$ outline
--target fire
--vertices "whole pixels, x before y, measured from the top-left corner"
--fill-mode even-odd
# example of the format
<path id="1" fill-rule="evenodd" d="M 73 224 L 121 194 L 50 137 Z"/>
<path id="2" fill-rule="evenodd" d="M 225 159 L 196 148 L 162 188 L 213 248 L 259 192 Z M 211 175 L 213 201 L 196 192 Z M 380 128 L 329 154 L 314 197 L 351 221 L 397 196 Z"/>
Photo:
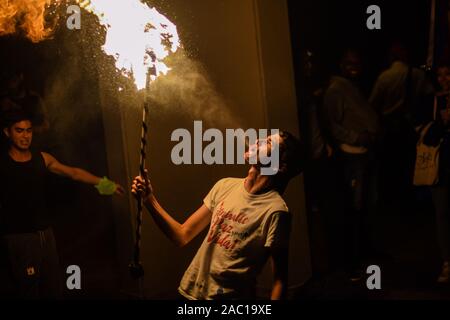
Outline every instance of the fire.
<path id="1" fill-rule="evenodd" d="M 162 74 L 166 74 L 171 69 L 162 61 L 171 53 L 175 53 L 180 46 L 180 41 L 176 26 L 169 20 L 155 9 L 150 7 L 139 0 L 77 0 L 80 6 L 97 16 L 101 25 L 105 27 L 107 32 L 106 39 L 103 49 L 107 55 L 112 55 L 116 60 L 116 66 L 125 76 L 133 79 L 139 90 L 146 87 L 147 71 L 151 71 L 151 81 L 155 79 Z"/>
<path id="2" fill-rule="evenodd" d="M 0 36 L 13 34 L 19 31 L 19 30 L 23 32 L 27 38 L 36 43 L 48 38 L 52 32 L 51 28 L 46 27 L 45 18 L 45 12 L 46 8 L 53 0 L 0 0 Z"/>
<path id="3" fill-rule="evenodd" d="M 116 60 L 116 67 L 126 76 L 133 79 L 138 89 L 146 88 L 147 72 L 151 72 L 151 80 L 155 80 L 160 74 L 166 74 L 170 69 L 163 61 L 171 53 L 176 52 L 180 44 L 176 26 L 168 19 L 154 8 L 150 7 L 139 0 L 76 0 L 81 7 L 97 16 L 100 23 L 107 31 L 106 39 L 103 49 L 106 54 L 113 56 Z M 60 5 L 66 2 L 61 0 L 0 0 L 0 36 L 11 34 L 21 31 L 33 42 L 38 42 L 50 37 L 53 31 L 51 27 L 46 26 L 45 15 L 46 8 L 52 4 Z"/>

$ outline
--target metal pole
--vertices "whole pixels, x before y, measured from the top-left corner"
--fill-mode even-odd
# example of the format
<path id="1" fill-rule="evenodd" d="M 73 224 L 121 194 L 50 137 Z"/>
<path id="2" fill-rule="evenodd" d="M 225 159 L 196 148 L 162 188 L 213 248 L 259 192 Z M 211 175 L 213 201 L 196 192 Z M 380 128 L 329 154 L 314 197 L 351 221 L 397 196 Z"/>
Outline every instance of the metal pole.
<path id="1" fill-rule="evenodd" d="M 143 201 L 142 197 L 137 197 L 137 213 L 136 220 L 135 241 L 133 259 L 129 266 L 131 276 L 135 279 L 139 281 L 140 298 L 144 298 L 143 283 L 144 270 L 140 258 L 141 239 L 142 231 L 142 223 Z M 146 152 L 148 128 L 147 123 L 147 117 L 149 105 L 148 97 L 150 85 L 150 75 L 152 74 L 152 70 L 150 69 L 147 74 L 147 78 L 142 115 L 141 140 L 140 151 L 140 167 L 139 165 L 140 176 L 146 178 L 145 170 L 146 166 Z"/>
<path id="2" fill-rule="evenodd" d="M 428 70 L 431 70 L 434 64 L 435 39 L 435 29 L 436 21 L 435 23 L 436 9 L 436 0 L 431 0 L 431 11 L 430 22 L 429 39 L 428 52 L 426 66 Z"/>

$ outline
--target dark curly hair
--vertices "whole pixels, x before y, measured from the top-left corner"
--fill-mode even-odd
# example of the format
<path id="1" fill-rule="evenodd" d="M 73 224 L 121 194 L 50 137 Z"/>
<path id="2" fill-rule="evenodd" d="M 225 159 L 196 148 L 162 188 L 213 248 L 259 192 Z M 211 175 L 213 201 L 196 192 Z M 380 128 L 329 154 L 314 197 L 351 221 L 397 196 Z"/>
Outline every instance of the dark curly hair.
<path id="1" fill-rule="evenodd" d="M 17 98 L 3 97 L 0 101 L 0 123 L 2 128 L 8 128 L 15 123 L 25 120 L 28 120 L 32 122 L 33 126 L 40 126 L 44 125 L 46 121 L 41 100 L 38 95 L 32 94 L 28 94 L 23 97 Z"/>
<path id="2" fill-rule="evenodd" d="M 279 134 L 283 141 L 280 151 L 280 172 L 290 178 L 294 177 L 299 174 L 303 171 L 304 164 L 305 154 L 304 144 L 297 138 L 288 131 L 281 130 Z"/>
<path id="3" fill-rule="evenodd" d="M 286 188 L 289 181 L 296 176 L 303 172 L 304 168 L 305 156 L 305 148 L 304 143 L 289 132 L 280 129 L 279 134 L 283 142 L 280 145 L 280 159 L 279 168 L 278 172 L 275 177 L 276 181 L 276 188 L 279 193 L 283 193 Z"/>

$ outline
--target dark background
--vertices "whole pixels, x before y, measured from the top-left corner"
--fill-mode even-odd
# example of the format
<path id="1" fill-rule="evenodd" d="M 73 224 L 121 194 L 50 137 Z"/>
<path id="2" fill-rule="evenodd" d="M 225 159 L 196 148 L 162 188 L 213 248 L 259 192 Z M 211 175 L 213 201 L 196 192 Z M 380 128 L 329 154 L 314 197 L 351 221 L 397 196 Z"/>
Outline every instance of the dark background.
<path id="1" fill-rule="evenodd" d="M 399 41 L 406 45 L 410 53 L 411 65 L 418 67 L 425 65 L 427 59 L 431 1 L 373 1 L 357 0 L 341 1 L 325 0 L 303 1 L 288 0 L 290 23 L 300 120 L 303 135 L 307 139 L 305 105 L 310 97 L 311 89 L 326 88 L 327 79 L 338 72 L 339 60 L 344 50 L 353 47 L 361 52 L 364 66 L 361 84 L 364 93 L 368 96 L 377 77 L 383 70 L 388 68 L 388 49 L 393 42 Z M 298 293 L 299 297 L 312 299 L 335 298 L 427 299 L 449 298 L 448 289 L 436 286 L 435 281 L 440 270 L 440 262 L 436 239 L 434 214 L 429 191 L 425 188 L 416 188 L 415 195 L 408 207 L 387 205 L 370 218 L 374 235 L 373 240 L 380 254 L 377 264 L 381 263 L 383 288 L 382 293 L 369 292 L 363 288 L 349 284 L 340 274 L 330 273 L 328 256 L 330 247 L 324 225 L 324 217 L 311 212 L 309 193 L 311 186 L 306 176 L 305 186 L 307 197 L 308 219 L 313 275 L 312 280 Z M 448 24 L 444 25 L 441 20 L 448 12 L 444 11 L 445 15 L 437 15 L 437 50 L 435 58 L 438 63 L 448 57 L 448 31 Z M 366 21 L 369 16 L 366 12 L 369 5 L 378 5 L 381 10 L 381 30 L 369 30 L 366 26 Z M 306 76 L 305 67 L 306 51 L 312 52 L 314 69 L 310 77 Z M 333 219 L 337 219 L 346 212 L 335 211 Z M 439 6 L 444 7 L 445 1 L 438 1 Z M 394 194 L 403 192 L 400 190 L 391 190 Z M 427 74 L 433 79 L 433 70 Z M 331 203 L 335 195 L 329 194 Z"/>
<path id="2" fill-rule="evenodd" d="M 366 87 L 370 87 L 380 71 L 388 66 L 387 55 L 389 46 L 393 41 L 400 40 L 410 48 L 413 65 L 419 66 L 425 64 L 428 45 L 429 24 L 430 16 L 430 1 L 379 1 L 351 0 L 343 2 L 330 0 L 303 1 L 288 0 L 295 65 L 298 78 L 298 84 L 301 85 L 302 63 L 305 50 L 309 50 L 313 52 L 320 67 L 321 75 L 327 75 L 336 71 L 341 54 L 347 47 L 355 48 L 361 51 L 364 59 L 365 74 L 363 79 Z M 370 5 L 378 5 L 381 10 L 381 30 L 369 30 L 366 26 L 366 21 L 369 16 L 366 11 Z"/>

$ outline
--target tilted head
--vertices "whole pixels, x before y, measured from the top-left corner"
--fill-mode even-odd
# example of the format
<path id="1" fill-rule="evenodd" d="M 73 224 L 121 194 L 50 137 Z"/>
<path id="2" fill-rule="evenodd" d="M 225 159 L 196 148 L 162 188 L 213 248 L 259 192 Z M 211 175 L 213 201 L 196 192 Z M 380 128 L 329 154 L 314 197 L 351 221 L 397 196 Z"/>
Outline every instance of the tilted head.
<path id="1" fill-rule="evenodd" d="M 273 134 L 264 139 L 259 139 L 251 146 L 244 156 L 248 162 L 251 157 L 256 157 L 257 161 L 256 165 L 263 175 L 273 176 L 276 189 L 283 192 L 289 180 L 302 172 L 305 158 L 304 153 L 305 152 L 304 147 L 300 140 L 295 137 L 289 132 L 281 130 L 277 134 Z"/>

